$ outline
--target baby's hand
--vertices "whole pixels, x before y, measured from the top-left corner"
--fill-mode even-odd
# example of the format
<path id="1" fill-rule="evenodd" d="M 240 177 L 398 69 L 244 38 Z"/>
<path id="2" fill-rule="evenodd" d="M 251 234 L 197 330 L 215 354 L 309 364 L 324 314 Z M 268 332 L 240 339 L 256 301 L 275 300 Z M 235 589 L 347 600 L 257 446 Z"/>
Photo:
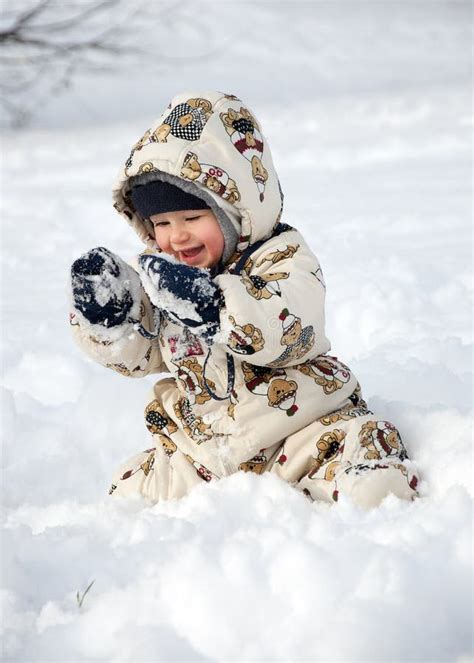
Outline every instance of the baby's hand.
<path id="1" fill-rule="evenodd" d="M 138 274 L 118 256 L 102 246 L 89 251 L 74 262 L 71 269 L 71 286 L 74 306 L 84 317 L 90 323 L 104 326 L 108 328 L 122 324 L 127 318 L 132 309 L 139 305 L 141 285 Z"/>
<path id="2" fill-rule="evenodd" d="M 143 255 L 139 257 L 140 275 L 143 285 L 153 304 L 166 313 L 171 320 L 192 329 L 193 333 L 203 337 L 209 344 L 213 338 L 219 327 L 219 308 L 222 304 L 222 294 L 219 288 L 213 281 L 210 274 L 207 270 L 182 264 L 163 257 L 159 255 Z"/>

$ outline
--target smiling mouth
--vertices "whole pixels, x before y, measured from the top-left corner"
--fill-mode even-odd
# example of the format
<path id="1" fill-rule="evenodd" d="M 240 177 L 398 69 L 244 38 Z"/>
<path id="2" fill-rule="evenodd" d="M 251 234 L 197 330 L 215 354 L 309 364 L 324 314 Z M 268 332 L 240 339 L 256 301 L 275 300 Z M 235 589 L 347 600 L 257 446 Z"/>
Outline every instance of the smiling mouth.
<path id="1" fill-rule="evenodd" d="M 196 257 L 201 251 L 203 249 L 203 245 L 198 247 L 190 248 L 191 249 L 182 250 L 179 252 L 182 257 L 189 259 Z"/>

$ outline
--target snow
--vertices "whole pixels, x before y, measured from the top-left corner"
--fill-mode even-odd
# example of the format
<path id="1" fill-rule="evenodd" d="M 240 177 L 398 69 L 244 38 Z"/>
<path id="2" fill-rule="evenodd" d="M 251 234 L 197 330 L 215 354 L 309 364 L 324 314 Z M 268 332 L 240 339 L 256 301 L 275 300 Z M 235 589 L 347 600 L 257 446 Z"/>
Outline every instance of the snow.
<path id="1" fill-rule="evenodd" d="M 35 537 L 35 547 L 22 548 L 21 561 L 24 569 L 42 559 L 43 574 L 35 579 L 36 612 L 26 621 L 25 606 L 9 597 L 8 637 L 5 643 L 11 647 L 29 630 L 20 660 L 394 660 L 453 660 L 469 651 L 467 610 L 470 591 L 465 575 L 470 566 L 469 539 L 470 499 L 465 491 L 452 486 L 442 497 L 407 505 L 389 497 L 377 511 L 361 512 L 343 498 L 336 509 L 327 506 L 309 507 L 305 497 L 274 477 L 238 474 L 217 485 L 199 486 L 189 498 L 144 508 L 139 504 L 55 505 L 47 508 L 23 507 L 6 519 L 6 535 L 18 545 L 26 536 Z M 96 579 L 79 610 L 75 590 L 83 592 L 92 579 Z M 55 642 L 69 658 L 49 658 Z M 22 591 L 31 596 L 32 589 L 24 577 Z M 62 547 L 55 555 L 50 547 L 53 541 Z M 345 636 L 335 643 L 337 633 Z"/>
<path id="2" fill-rule="evenodd" d="M 255 21 L 264 13 L 270 21 L 265 45 L 239 33 L 240 41 L 203 76 L 203 85 L 240 94 L 257 114 L 268 137 L 285 196 L 284 220 L 299 227 L 319 258 L 327 287 L 327 330 L 333 353 L 355 371 L 370 407 L 397 425 L 422 474 L 421 499 L 409 504 L 389 496 L 379 508 L 365 513 L 342 497 L 337 505 L 314 504 L 274 476 L 241 474 L 197 487 L 187 498 L 156 505 L 107 497 L 112 470 L 126 457 L 150 445 L 142 414 L 153 378 L 131 380 L 84 359 L 72 341 L 69 328 L 67 278 L 71 262 L 94 246 L 105 246 L 128 261 L 141 247 L 137 237 L 110 205 L 110 185 L 135 139 L 181 86 L 168 77 L 147 118 L 87 127 L 66 124 L 55 129 L 51 115 L 42 128 L 3 133 L 2 216 L 2 430 L 3 434 L 2 633 L 4 661 L 32 662 L 125 661 L 414 661 L 472 661 L 472 303 L 470 189 L 471 129 L 466 37 L 468 10 L 463 3 L 353 3 L 301 3 L 306 9 L 279 39 L 290 15 L 286 3 L 276 3 L 270 16 L 262 4 L 246 10 Z M 249 57 L 250 48 L 262 62 L 261 72 L 238 87 L 229 84 L 230 61 Z M 317 74 L 308 102 L 292 94 L 309 83 L 296 68 L 305 57 Z M 270 55 L 278 50 L 290 56 L 279 72 Z M 216 26 L 233 9 L 216 9 Z M 312 56 L 315 37 L 322 57 Z M 80 607 L 77 599 L 94 580 Z"/>
<path id="3" fill-rule="evenodd" d="M 66 403 L 76 403 L 84 388 L 83 371 L 67 355 L 53 352 L 41 352 L 25 351 L 18 363 L 5 372 L 2 381 L 4 386 L 14 394 L 26 394 L 44 406 L 59 406 Z M 51 381 L 50 369 L 52 365 L 56 366 L 54 381 Z"/>

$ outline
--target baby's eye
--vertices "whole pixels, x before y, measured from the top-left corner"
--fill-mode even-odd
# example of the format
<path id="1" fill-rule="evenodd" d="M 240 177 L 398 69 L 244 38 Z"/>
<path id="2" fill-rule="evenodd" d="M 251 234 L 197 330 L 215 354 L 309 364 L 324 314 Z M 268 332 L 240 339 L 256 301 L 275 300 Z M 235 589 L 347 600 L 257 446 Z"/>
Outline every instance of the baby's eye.
<path id="1" fill-rule="evenodd" d="M 195 215 L 197 216 L 187 217 L 186 216 L 186 221 L 194 221 L 200 219 L 202 215 Z"/>
<path id="2" fill-rule="evenodd" d="M 161 222 L 156 222 L 153 224 L 155 228 L 158 227 L 162 227 L 170 224 L 166 221 L 159 221 Z"/>

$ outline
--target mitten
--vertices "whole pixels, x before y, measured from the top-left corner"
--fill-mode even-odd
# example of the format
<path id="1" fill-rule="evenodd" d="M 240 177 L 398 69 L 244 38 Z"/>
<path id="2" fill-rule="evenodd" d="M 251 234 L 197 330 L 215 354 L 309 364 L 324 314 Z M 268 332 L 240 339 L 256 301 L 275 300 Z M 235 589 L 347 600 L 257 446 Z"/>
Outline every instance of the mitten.
<path id="1" fill-rule="evenodd" d="M 138 274 L 118 256 L 103 247 L 99 247 L 89 251 L 73 263 L 71 270 L 71 282 L 74 307 L 90 324 L 110 328 L 122 325 L 125 321 L 134 322 L 133 318 L 137 317 L 141 300 L 140 293 L 142 289 Z"/>
<path id="2" fill-rule="evenodd" d="M 223 297 L 220 289 L 214 282 L 208 270 L 189 266 L 159 255 L 142 255 L 139 259 L 140 276 L 144 287 L 153 304 L 166 314 L 172 321 L 191 329 L 193 333 L 202 337 L 209 345 L 219 329 L 219 310 L 223 303 Z"/>

